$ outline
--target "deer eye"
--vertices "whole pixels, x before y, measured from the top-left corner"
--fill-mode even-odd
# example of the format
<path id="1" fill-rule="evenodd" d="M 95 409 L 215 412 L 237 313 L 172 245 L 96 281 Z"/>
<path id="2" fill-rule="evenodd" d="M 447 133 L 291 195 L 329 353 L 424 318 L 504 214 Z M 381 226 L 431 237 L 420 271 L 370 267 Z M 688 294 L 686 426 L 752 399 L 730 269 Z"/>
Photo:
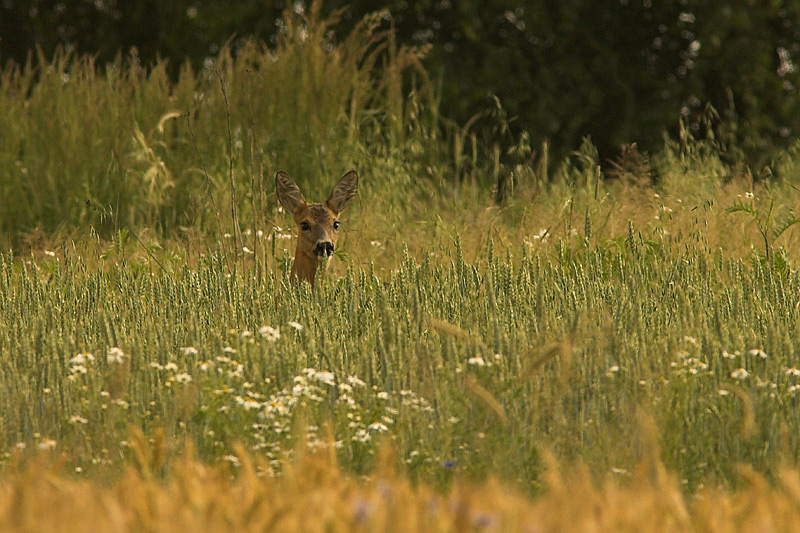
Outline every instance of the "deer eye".
<path id="1" fill-rule="evenodd" d="M 339 227 L 340 227 L 340 223 L 339 221 L 335 221 L 333 224 L 333 229 L 338 231 Z"/>
<path id="2" fill-rule="evenodd" d="M 308 231 L 312 228 L 311 227 L 309 223 L 304 221 L 300 223 L 300 229 L 303 231 Z"/>

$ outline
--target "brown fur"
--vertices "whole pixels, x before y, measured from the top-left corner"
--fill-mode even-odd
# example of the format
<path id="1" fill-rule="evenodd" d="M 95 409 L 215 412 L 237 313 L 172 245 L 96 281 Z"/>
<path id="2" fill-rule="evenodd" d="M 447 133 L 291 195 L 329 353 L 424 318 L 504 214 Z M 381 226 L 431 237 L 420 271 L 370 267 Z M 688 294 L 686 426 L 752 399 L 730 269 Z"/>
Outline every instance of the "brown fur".
<path id="1" fill-rule="evenodd" d="M 292 280 L 308 281 L 313 287 L 317 270 L 321 263 L 327 260 L 334 251 L 339 235 L 339 215 L 351 202 L 357 193 L 358 177 L 356 171 L 350 171 L 344 175 L 336 185 L 324 203 L 308 204 L 299 188 L 286 172 L 280 170 L 276 176 L 276 190 L 279 201 L 293 217 L 298 229 L 298 236 L 295 257 L 291 272 Z"/>

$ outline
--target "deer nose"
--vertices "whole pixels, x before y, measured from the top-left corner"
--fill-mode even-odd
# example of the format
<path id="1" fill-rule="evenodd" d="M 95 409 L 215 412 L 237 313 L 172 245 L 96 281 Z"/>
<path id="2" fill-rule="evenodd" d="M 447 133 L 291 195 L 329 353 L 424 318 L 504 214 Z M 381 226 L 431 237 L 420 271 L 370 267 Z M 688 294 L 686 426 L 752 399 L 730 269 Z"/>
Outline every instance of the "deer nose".
<path id="1" fill-rule="evenodd" d="M 334 246 L 332 242 L 328 241 L 318 241 L 314 250 L 315 254 L 320 257 L 327 256 L 331 256 L 334 250 Z"/>

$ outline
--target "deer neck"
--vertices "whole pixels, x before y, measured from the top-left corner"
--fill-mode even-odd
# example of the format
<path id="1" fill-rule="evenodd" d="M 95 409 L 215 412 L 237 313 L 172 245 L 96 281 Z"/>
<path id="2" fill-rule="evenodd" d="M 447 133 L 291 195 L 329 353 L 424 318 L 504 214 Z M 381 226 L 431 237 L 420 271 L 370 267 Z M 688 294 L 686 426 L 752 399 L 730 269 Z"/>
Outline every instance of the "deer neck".
<path id="1" fill-rule="evenodd" d="M 300 281 L 306 281 L 310 283 L 313 289 L 316 274 L 319 264 L 319 259 L 312 254 L 302 252 L 299 245 L 298 245 L 291 271 L 291 277 Z"/>

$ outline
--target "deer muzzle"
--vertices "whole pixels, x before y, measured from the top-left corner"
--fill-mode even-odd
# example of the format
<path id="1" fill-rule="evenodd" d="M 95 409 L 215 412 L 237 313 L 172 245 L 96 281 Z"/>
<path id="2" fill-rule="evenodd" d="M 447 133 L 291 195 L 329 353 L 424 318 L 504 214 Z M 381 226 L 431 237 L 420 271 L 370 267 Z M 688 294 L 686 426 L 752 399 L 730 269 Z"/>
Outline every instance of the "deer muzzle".
<path id="1" fill-rule="evenodd" d="M 314 254 L 321 258 L 325 257 L 329 257 L 333 254 L 334 250 L 334 244 L 330 241 L 318 241 L 314 250 Z"/>

